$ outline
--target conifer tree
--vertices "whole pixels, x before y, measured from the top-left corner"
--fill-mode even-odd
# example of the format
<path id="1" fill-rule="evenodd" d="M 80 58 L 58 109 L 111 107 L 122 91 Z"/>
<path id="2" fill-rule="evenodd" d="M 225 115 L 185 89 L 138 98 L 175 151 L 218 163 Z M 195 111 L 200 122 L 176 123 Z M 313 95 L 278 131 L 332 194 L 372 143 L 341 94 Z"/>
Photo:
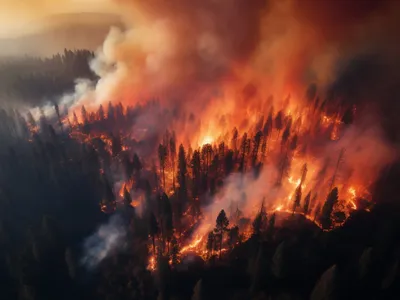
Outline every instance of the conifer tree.
<path id="1" fill-rule="evenodd" d="M 171 164 L 173 180 L 173 189 L 175 192 L 175 173 L 176 155 L 177 155 L 176 150 L 176 140 L 175 131 L 173 131 L 172 135 L 169 142 L 169 149 Z"/>
<path id="2" fill-rule="evenodd" d="M 257 160 L 258 154 L 258 152 L 260 148 L 262 136 L 263 136 L 261 131 L 258 131 L 255 136 L 253 140 L 253 146 L 252 161 L 252 165 L 254 166 Z"/>
<path id="3" fill-rule="evenodd" d="M 162 175 L 163 181 L 163 185 L 165 191 L 166 186 L 165 185 L 165 170 L 167 158 L 167 151 L 166 146 L 162 145 L 164 144 L 159 144 L 158 151 L 159 160 L 160 168 L 160 172 Z"/>
<path id="4" fill-rule="evenodd" d="M 226 232 L 228 228 L 229 224 L 229 221 L 224 210 L 221 210 L 216 220 L 216 226 L 214 230 L 215 234 L 218 236 L 219 242 L 219 256 L 221 260 L 222 249 L 223 237 L 224 232 Z"/>
<path id="5" fill-rule="evenodd" d="M 304 203 L 303 210 L 304 215 L 307 216 L 309 214 L 310 210 L 310 204 L 311 194 L 311 190 L 306 196 L 304 199 Z"/>
<path id="6" fill-rule="evenodd" d="M 277 114 L 276 118 L 275 116 L 275 128 L 277 129 L 278 133 L 278 137 L 280 136 L 280 132 L 283 128 L 283 113 L 284 112 L 280 111 Z"/>
<path id="7" fill-rule="evenodd" d="M 294 214 L 295 211 L 297 207 L 299 207 L 301 202 L 302 192 L 301 184 L 299 184 L 295 191 L 294 199 L 293 210 L 292 214 Z"/>
<path id="8" fill-rule="evenodd" d="M 187 201 L 187 187 L 186 182 L 187 170 L 186 157 L 184 148 L 182 144 L 181 144 L 179 148 L 178 157 L 178 175 L 177 173 L 179 187 L 178 190 L 178 195 L 180 208 L 181 210 L 186 203 Z M 181 215 L 182 211 L 178 214 Z"/>
<path id="9" fill-rule="evenodd" d="M 326 200 L 322 208 L 320 220 L 323 229 L 329 229 L 332 227 L 332 223 L 331 216 L 333 209 L 334 205 L 337 203 L 338 199 L 338 189 L 336 186 L 328 195 Z"/>
<path id="10" fill-rule="evenodd" d="M 156 253 L 155 239 L 156 237 L 159 233 L 159 226 L 156 218 L 153 212 L 150 214 L 149 225 L 149 235 L 150 235 L 152 239 L 153 251 L 154 256 Z"/>
<path id="11" fill-rule="evenodd" d="M 211 232 L 209 232 L 207 239 L 207 244 L 206 246 L 209 256 L 212 256 L 214 248 L 215 248 L 215 236 L 212 230 Z"/>

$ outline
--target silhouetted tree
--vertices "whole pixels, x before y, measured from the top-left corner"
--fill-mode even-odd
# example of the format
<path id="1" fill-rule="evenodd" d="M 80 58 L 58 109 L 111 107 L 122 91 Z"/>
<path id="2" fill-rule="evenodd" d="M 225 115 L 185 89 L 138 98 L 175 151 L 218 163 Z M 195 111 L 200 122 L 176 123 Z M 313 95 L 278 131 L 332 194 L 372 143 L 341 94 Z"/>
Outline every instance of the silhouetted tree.
<path id="1" fill-rule="evenodd" d="M 178 182 L 179 186 L 178 190 L 179 204 L 180 207 L 178 215 L 180 217 L 182 213 L 182 208 L 187 202 L 187 187 L 186 182 L 187 170 L 186 157 L 184 148 L 182 144 L 181 144 L 179 148 L 178 157 Z"/>
<path id="2" fill-rule="evenodd" d="M 283 128 L 283 112 L 281 111 L 279 111 L 276 116 L 275 119 L 275 128 L 277 129 L 278 133 L 278 137 L 280 136 L 280 132 Z"/>
<path id="3" fill-rule="evenodd" d="M 159 226 L 156 218 L 153 212 L 150 214 L 149 227 L 149 235 L 151 236 L 152 240 L 153 250 L 153 254 L 156 255 L 156 251 L 155 240 L 156 237 L 159 233 Z"/>
<path id="4" fill-rule="evenodd" d="M 303 213 L 307 216 L 309 214 L 310 210 L 310 204 L 311 194 L 311 190 L 306 196 L 304 199 Z"/>
<path id="5" fill-rule="evenodd" d="M 299 207 L 301 202 L 302 192 L 301 184 L 299 184 L 295 191 L 293 207 L 293 211 L 292 213 L 293 215 L 297 207 Z"/>
<path id="6" fill-rule="evenodd" d="M 322 208 L 322 210 L 320 220 L 323 229 L 330 229 L 332 225 L 331 215 L 333 210 L 334 205 L 337 203 L 338 199 L 338 189 L 335 187 L 329 194 Z"/>
<path id="7" fill-rule="evenodd" d="M 207 243 L 206 247 L 210 257 L 211 256 L 212 256 L 214 248 L 215 248 L 215 236 L 213 232 L 211 232 L 213 231 L 209 232 L 207 239 Z"/>
<path id="8" fill-rule="evenodd" d="M 176 139 L 175 132 L 173 132 L 169 143 L 169 151 L 170 155 L 172 172 L 173 180 L 173 189 L 175 192 L 175 170 L 176 154 L 177 156 L 176 149 Z"/>
<path id="9" fill-rule="evenodd" d="M 216 226 L 214 230 L 215 234 L 218 236 L 219 240 L 219 256 L 221 260 L 222 247 L 223 239 L 223 235 L 227 230 L 229 225 L 229 221 L 224 210 L 221 210 L 216 220 Z"/>
<path id="10" fill-rule="evenodd" d="M 160 143 L 158 150 L 159 161 L 160 167 L 160 172 L 162 175 L 163 181 L 163 185 L 165 191 L 166 186 L 165 185 L 165 170 L 167 158 L 167 150 L 165 146 L 161 144 Z"/>

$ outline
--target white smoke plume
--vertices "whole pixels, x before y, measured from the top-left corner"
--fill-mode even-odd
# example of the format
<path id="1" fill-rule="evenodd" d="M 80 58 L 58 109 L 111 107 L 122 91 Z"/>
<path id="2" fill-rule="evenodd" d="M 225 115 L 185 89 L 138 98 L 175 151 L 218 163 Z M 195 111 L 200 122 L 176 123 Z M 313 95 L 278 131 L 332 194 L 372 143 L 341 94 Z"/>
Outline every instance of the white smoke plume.
<path id="1" fill-rule="evenodd" d="M 124 247 L 124 242 L 126 234 L 126 229 L 120 216 L 114 214 L 109 220 L 107 224 L 101 225 L 95 233 L 89 237 L 84 241 L 84 254 L 81 260 L 81 262 L 86 268 L 91 269 L 95 268 L 114 251 L 117 251 Z"/>

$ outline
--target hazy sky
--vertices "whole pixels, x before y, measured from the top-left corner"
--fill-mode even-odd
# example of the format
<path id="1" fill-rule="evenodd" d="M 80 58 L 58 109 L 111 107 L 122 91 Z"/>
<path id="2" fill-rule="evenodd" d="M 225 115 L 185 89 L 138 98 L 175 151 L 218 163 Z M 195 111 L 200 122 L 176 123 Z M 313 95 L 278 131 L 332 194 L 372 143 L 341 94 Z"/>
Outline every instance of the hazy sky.
<path id="1" fill-rule="evenodd" d="M 0 0 L 0 38 L 14 36 L 39 29 L 43 24 L 42 20 L 48 16 L 56 14 L 65 13 L 92 12 L 113 12 L 115 7 L 112 5 L 110 0 Z"/>

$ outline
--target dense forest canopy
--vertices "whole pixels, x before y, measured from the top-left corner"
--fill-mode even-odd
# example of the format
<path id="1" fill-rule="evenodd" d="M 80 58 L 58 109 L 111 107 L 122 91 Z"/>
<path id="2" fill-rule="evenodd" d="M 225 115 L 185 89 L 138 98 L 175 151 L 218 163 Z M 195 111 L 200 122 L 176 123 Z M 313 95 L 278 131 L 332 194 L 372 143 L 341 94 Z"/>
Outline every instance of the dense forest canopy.
<path id="1" fill-rule="evenodd" d="M 49 58 L 30 57 L 7 59 L 0 59 L 0 95 L 3 104 L 7 103 L 7 99 L 12 99 L 15 105 L 25 105 L 29 107 L 35 107 L 40 106 L 48 102 L 58 102 L 63 94 L 73 92 L 76 80 L 80 78 L 95 80 L 95 75 L 89 66 L 89 62 L 94 56 L 93 52 L 85 50 L 65 50 L 63 53 L 55 55 Z"/>

